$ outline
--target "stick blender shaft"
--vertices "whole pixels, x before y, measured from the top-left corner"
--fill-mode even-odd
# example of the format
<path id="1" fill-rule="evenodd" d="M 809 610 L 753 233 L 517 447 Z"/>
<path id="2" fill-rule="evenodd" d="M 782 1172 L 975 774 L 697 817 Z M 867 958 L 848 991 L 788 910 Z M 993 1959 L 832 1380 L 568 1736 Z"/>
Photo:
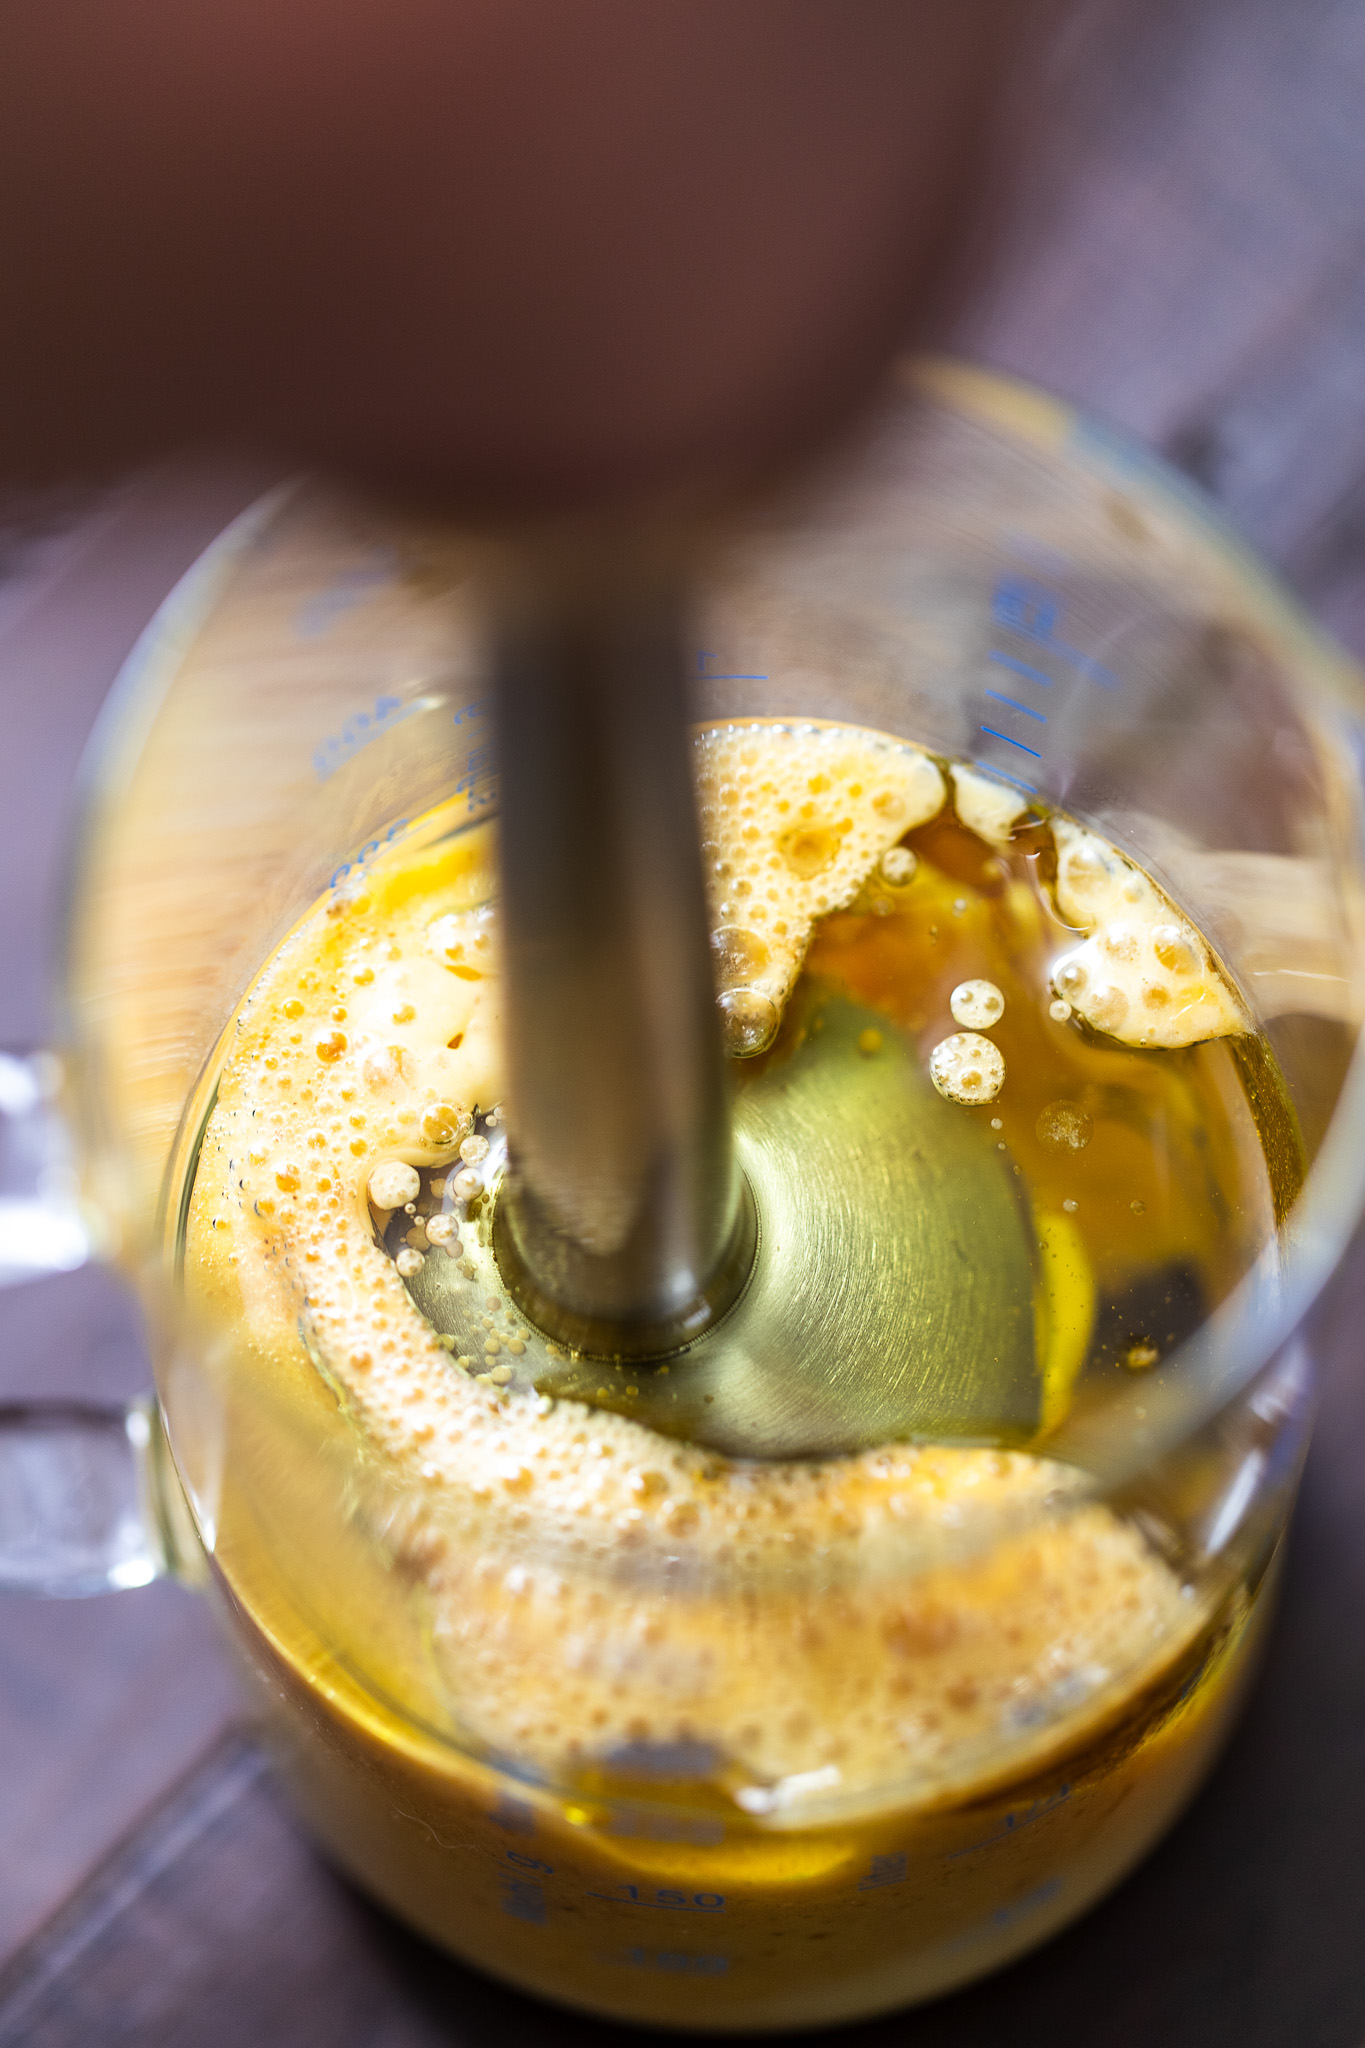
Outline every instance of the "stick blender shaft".
<path id="1" fill-rule="evenodd" d="M 506 588 L 495 660 L 500 738 L 502 885 L 506 941 L 510 1115 L 508 1179 L 497 1205 L 494 1242 L 504 1279 L 532 1321 L 572 1348 L 603 1356 L 663 1355 L 699 1332 L 733 1300 L 747 1273 L 754 1245 L 753 1209 L 734 1159 L 723 1048 L 715 1001 L 687 741 L 679 577 L 615 538 L 581 536 L 532 550 Z"/>

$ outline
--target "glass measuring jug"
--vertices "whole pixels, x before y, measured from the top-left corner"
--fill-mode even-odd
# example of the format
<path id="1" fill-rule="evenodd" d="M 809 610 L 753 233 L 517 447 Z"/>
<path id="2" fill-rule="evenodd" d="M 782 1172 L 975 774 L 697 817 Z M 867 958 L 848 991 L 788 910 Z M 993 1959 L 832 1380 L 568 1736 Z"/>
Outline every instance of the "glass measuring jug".
<path id="1" fill-rule="evenodd" d="M 690 1571 L 688 1545 L 548 1559 L 544 1528 L 500 1524 L 499 1574 L 478 1597 L 529 1673 L 552 1631 L 515 1620 L 546 1566 L 635 1616 L 689 1611 L 712 1650 L 736 1613 L 759 1617 L 693 1686 L 693 1744 L 619 1743 L 564 1782 L 548 1778 L 510 1729 L 471 1731 L 432 1648 L 431 1543 L 459 1559 L 469 1529 L 413 1515 L 421 1480 L 364 1440 L 306 1341 L 287 1369 L 264 1375 L 233 1328 L 186 1305 L 176 1270 L 201 1137 L 239 1001 L 283 937 L 321 898 L 381 879 L 415 848 L 476 831 L 497 809 L 474 549 L 306 486 L 264 503 L 223 537 L 150 631 L 107 714 L 73 901 L 68 988 L 72 1093 L 88 1197 L 152 1304 L 166 1433 L 227 1622 L 257 1674 L 298 1799 L 338 1858 L 409 1918 L 472 1959 L 543 1992 L 622 2016 L 720 2026 L 812 2024 L 931 1994 L 1014 1955 L 1084 1909 L 1167 1825 L 1214 1752 L 1248 1665 L 1303 1446 L 1313 1364 L 1298 1327 L 1360 1211 L 1354 1047 L 1359 1013 L 1357 683 L 1174 480 L 1052 401 L 958 367 L 920 366 L 845 464 L 738 541 L 702 599 L 694 654 L 700 715 L 710 721 L 830 720 L 905 737 L 1088 821 L 1142 864 L 1215 943 L 1274 1047 L 1312 1162 L 1287 1223 L 1153 1381 L 1110 1381 L 1047 1440 L 1084 1492 L 1166 1545 L 1197 1622 L 1142 1682 L 1097 1680 L 1082 1723 L 1065 1697 L 998 1720 L 952 1781 L 915 1772 L 850 1790 L 819 1766 L 766 1784 L 725 1777 L 708 1745 L 707 1700 L 757 1657 L 787 1657 L 796 1692 L 809 1678 L 792 1615 L 838 1611 L 887 1583 L 963 1605 L 1010 1545 L 1071 1527 L 1081 1495 L 1042 1493 L 1022 1519 L 985 1512 L 931 1544 L 889 1525 L 824 1555 L 814 1576 L 771 1563 Z M 625 1690 L 660 1684 L 648 1632 L 621 1638 Z M 183 1530 L 123 1555 L 124 1579 L 194 1542 Z M 139 1410 L 155 1490 L 161 1425 Z M 935 1655 L 929 1627 L 908 1654 Z"/>

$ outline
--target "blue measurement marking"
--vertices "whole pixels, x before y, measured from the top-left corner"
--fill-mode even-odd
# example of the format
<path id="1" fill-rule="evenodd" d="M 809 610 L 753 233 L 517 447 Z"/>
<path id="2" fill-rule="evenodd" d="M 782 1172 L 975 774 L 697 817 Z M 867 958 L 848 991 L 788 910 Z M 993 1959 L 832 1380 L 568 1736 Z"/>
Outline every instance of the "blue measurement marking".
<path id="1" fill-rule="evenodd" d="M 766 674 L 717 673 L 708 669 L 707 664 L 721 657 L 708 651 L 699 651 L 697 656 L 698 676 L 706 680 L 769 680 Z"/>
<path id="2" fill-rule="evenodd" d="M 356 713 L 338 733 L 325 738 L 313 753 L 313 768 L 317 781 L 325 781 L 361 750 L 422 708 L 420 702 L 405 703 L 396 696 L 382 695 L 377 698 L 371 711 Z"/>
<path id="3" fill-rule="evenodd" d="M 489 741 L 469 752 L 466 758 L 465 773 L 453 786 L 454 792 L 467 794 L 467 811 L 473 812 L 477 801 L 487 802 L 492 800 L 492 787 L 486 788 L 483 795 L 479 795 L 480 785 L 491 785 L 495 770 L 496 754 L 494 743 Z"/>
<path id="4" fill-rule="evenodd" d="M 997 581 L 992 594 L 992 617 L 996 623 L 1044 642 L 1050 641 L 1062 608 L 1061 597 L 1045 585 L 1027 578 L 1006 575 Z"/>
<path id="5" fill-rule="evenodd" d="M 1062 1889 L 1062 1879 L 1054 1877 L 1044 1881 L 1018 1899 L 1001 1905 L 986 1919 L 978 1922 L 963 1931 L 944 1944 L 945 1950 L 949 1952 L 959 1949 L 978 1939 L 983 1932 L 1005 1928 L 1026 1917 L 1055 1898 Z"/>
<path id="6" fill-rule="evenodd" d="M 1029 706 L 1016 698 L 1004 693 L 988 688 L 983 692 L 986 697 L 1007 706 L 1044 725 L 1048 722 L 1047 715 Z"/>
<path id="7" fill-rule="evenodd" d="M 1037 786 L 992 764 L 988 770 L 989 775 L 995 779 L 1007 782 L 1027 793 L 1032 794 L 1037 793 Z"/>
<path id="8" fill-rule="evenodd" d="M 1018 1834 L 1023 1829 L 1064 1803 L 1070 1798 L 1072 1789 L 1069 1783 L 1064 1783 L 1050 1796 L 1035 1801 L 1022 1810 L 1009 1812 L 1004 1816 L 1003 1825 L 989 1835 L 950 1854 L 947 1860 L 956 1860 Z"/>
<path id="9" fill-rule="evenodd" d="M 653 1909 L 710 1913 L 723 1913 L 725 1909 L 725 1895 L 709 1892 L 700 1892 L 689 1896 L 681 1891 L 655 1890 L 653 1896 L 642 1896 L 638 1887 L 631 1885 L 622 1885 L 615 1891 L 607 1894 L 592 1892 L 587 1895 L 614 1903 L 642 1906 Z"/>
<path id="10" fill-rule="evenodd" d="M 1063 601 L 1058 593 L 1031 579 L 1006 575 L 998 580 L 992 595 L 992 617 L 995 622 L 1050 649 L 1106 689 L 1117 687 L 1118 678 L 1103 663 L 1059 637 L 1056 630 L 1061 618 Z M 1053 679 L 1009 657 L 993 653 L 991 658 L 1012 666 L 1040 681 L 1050 684 Z"/>
<path id="11" fill-rule="evenodd" d="M 1038 750 L 1030 747 L 993 728 L 983 725 L 979 728 L 983 733 L 999 739 L 1040 760 L 1042 756 Z"/>
<path id="12" fill-rule="evenodd" d="M 1118 687 L 1118 679 L 1113 672 L 1091 656 L 1061 641 L 1054 641 L 1057 652 L 1074 663 L 1080 670 L 1103 688 L 1111 689 Z"/>
<path id="13" fill-rule="evenodd" d="M 505 1914 L 532 1925 L 545 1925 L 547 1917 L 547 1908 L 543 1888 L 540 1884 L 526 1880 L 505 1878 L 502 1909 Z"/>
<path id="14" fill-rule="evenodd" d="M 362 867 L 381 847 L 390 843 L 405 829 L 408 821 L 405 817 L 394 821 L 381 838 L 376 837 L 365 843 L 353 860 L 342 864 L 333 873 L 330 879 L 330 886 L 334 889 L 357 868 Z"/>
<path id="15" fill-rule="evenodd" d="M 904 1852 L 872 1856 L 869 1871 L 863 1876 L 857 1888 L 861 1893 L 901 1883 L 906 1879 L 908 1868 L 908 1857 Z"/>
<path id="16" fill-rule="evenodd" d="M 535 1833 L 535 1811 L 531 1804 L 504 1793 L 492 1816 L 493 1823 L 506 1832 L 521 1835 L 531 1835 Z"/>
<path id="17" fill-rule="evenodd" d="M 724 1974 L 728 1970 L 730 1958 L 722 1954 L 633 1948 L 625 1951 L 620 1960 L 630 1966 L 679 1974 L 708 1976 Z"/>
<path id="18" fill-rule="evenodd" d="M 302 638 L 318 637 L 325 633 L 347 612 L 362 602 L 374 590 L 392 582 L 397 571 L 398 557 L 392 548 L 377 546 L 369 550 L 364 560 L 341 571 L 331 584 L 305 601 L 296 614 L 293 623 L 295 633 Z"/>
<path id="19" fill-rule="evenodd" d="M 1014 657 L 997 650 L 991 650 L 988 659 L 1046 687 L 1051 687 L 1054 679 L 1042 671 Z"/>

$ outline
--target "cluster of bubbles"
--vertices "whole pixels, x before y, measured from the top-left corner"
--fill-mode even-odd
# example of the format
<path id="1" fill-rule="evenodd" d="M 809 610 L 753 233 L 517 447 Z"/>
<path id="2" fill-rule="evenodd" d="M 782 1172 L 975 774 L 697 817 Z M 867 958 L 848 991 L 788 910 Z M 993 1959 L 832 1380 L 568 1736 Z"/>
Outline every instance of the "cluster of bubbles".
<path id="1" fill-rule="evenodd" d="M 1005 1061 L 998 1047 L 981 1033 L 999 1022 L 1006 1006 L 1000 988 L 984 978 L 972 978 L 958 985 L 950 996 L 950 1009 L 955 1021 L 971 1027 L 944 1038 L 932 1050 L 929 1061 L 930 1077 L 939 1094 L 952 1102 L 972 1106 L 992 1102 L 1000 1093 L 1006 1077 Z"/>

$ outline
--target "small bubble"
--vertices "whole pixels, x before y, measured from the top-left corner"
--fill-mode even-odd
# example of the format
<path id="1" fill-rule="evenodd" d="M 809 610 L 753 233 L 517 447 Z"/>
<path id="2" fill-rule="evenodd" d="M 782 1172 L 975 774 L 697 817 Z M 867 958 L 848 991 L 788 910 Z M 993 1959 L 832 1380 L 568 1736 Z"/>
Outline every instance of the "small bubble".
<path id="1" fill-rule="evenodd" d="M 1072 1005 L 1063 998 L 1058 997 L 1050 1003 L 1048 1013 L 1053 1022 L 1064 1023 L 1072 1016 Z"/>
<path id="2" fill-rule="evenodd" d="M 1200 964 L 1194 945 L 1178 925 L 1164 924 L 1153 928 L 1151 935 L 1154 952 L 1161 965 L 1174 974 L 1182 976 L 1192 975 Z"/>
<path id="3" fill-rule="evenodd" d="M 1088 893 L 1109 874 L 1110 867 L 1097 846 L 1092 842 L 1075 845 L 1069 849 L 1064 858 L 1067 879 L 1076 893 Z"/>
<path id="4" fill-rule="evenodd" d="M 1062 1210 L 1068 1214 L 1073 1214 L 1077 1212 L 1078 1208 L 1078 1202 L 1073 1198 L 1065 1198 L 1062 1203 Z"/>
<path id="5" fill-rule="evenodd" d="M 990 1127 L 994 1130 L 999 1130 L 1003 1128 L 1003 1120 L 999 1117 L 993 1117 L 990 1121 Z"/>
<path id="6" fill-rule="evenodd" d="M 765 939 L 743 926 L 723 925 L 712 933 L 710 941 L 717 977 L 722 989 L 735 989 L 752 982 L 769 963 L 770 951 Z"/>
<path id="7" fill-rule="evenodd" d="M 984 1103 L 997 1097 L 1005 1079 L 1005 1062 L 997 1047 L 989 1040 L 974 1032 L 956 1033 L 940 1042 L 931 1052 L 929 1064 L 930 1076 L 937 1091 L 948 1100 L 966 1104 Z"/>
<path id="8" fill-rule="evenodd" d="M 488 1157 L 489 1145 L 485 1137 L 477 1135 L 464 1137 L 459 1148 L 459 1157 L 467 1166 L 478 1166 Z"/>
<path id="9" fill-rule="evenodd" d="M 415 1168 L 403 1161 L 389 1160 L 377 1165 L 369 1176 L 368 1189 L 370 1198 L 376 1208 L 382 1210 L 394 1210 L 403 1208 L 419 1194 L 421 1186 L 420 1176 Z"/>
<path id="10" fill-rule="evenodd" d="M 1076 1102 L 1056 1101 L 1046 1106 L 1037 1119 L 1035 1129 L 1038 1139 L 1051 1149 L 1060 1152 L 1079 1152 L 1087 1146 L 1093 1135 L 1093 1120 L 1089 1113 Z"/>
<path id="11" fill-rule="evenodd" d="M 451 1198 L 460 1201 L 469 1201 L 475 1198 L 482 1190 L 483 1183 L 479 1174 L 471 1168 L 465 1168 L 451 1177 L 447 1185 Z"/>
<path id="12" fill-rule="evenodd" d="M 903 886 L 914 877 L 918 864 L 917 857 L 911 849 L 901 846 L 893 846 L 883 856 L 880 864 L 881 874 L 884 880 L 893 886 Z"/>
<path id="13" fill-rule="evenodd" d="M 422 1270 L 425 1262 L 423 1254 L 415 1248 L 407 1247 L 398 1253 L 395 1263 L 399 1275 L 406 1279 L 412 1278 Z"/>
<path id="14" fill-rule="evenodd" d="M 1120 1364 L 1130 1372 L 1144 1372 L 1150 1370 L 1159 1360 L 1160 1355 L 1158 1347 L 1145 1337 L 1135 1337 L 1120 1357 Z"/>
<path id="15" fill-rule="evenodd" d="M 1139 1198 L 1134 1198 L 1130 1204 L 1131 1212 L 1137 1215 L 1145 1213 L 1146 1206 L 1144 1201 Z"/>
<path id="16" fill-rule="evenodd" d="M 1128 1014 L 1129 1004 L 1127 995 L 1117 986 L 1110 984 L 1101 988 L 1094 993 L 1090 1000 L 1088 1021 L 1101 1030 L 1111 1034 L 1116 1033 L 1120 1029 Z"/>
<path id="17" fill-rule="evenodd" d="M 1099 940 L 1100 949 L 1111 958 L 1127 964 L 1134 962 L 1138 954 L 1138 940 L 1131 928 L 1116 921 L 1110 925 Z"/>
<path id="18" fill-rule="evenodd" d="M 777 845 L 787 865 L 800 879 L 810 880 L 828 868 L 833 862 L 840 848 L 842 833 L 836 827 L 805 824 L 788 829 L 778 838 Z M 787 808 L 780 804 L 779 810 Z"/>
<path id="19" fill-rule="evenodd" d="M 955 1022 L 979 1030 L 988 1028 L 997 1023 L 1003 1014 L 1005 1006 L 1003 995 L 996 985 L 986 979 L 972 979 L 959 984 L 953 991 L 950 998 L 950 1009 Z"/>
<path id="20" fill-rule="evenodd" d="M 776 1005 L 757 989 L 728 989 L 717 998 L 721 1014 L 725 1049 L 732 1058 L 752 1057 L 764 1051 L 775 1037 L 780 1020 Z"/>
<path id="21" fill-rule="evenodd" d="M 873 1028 L 869 1028 L 860 1032 L 858 1040 L 858 1048 L 861 1054 L 868 1057 L 874 1056 L 882 1050 L 884 1042 L 882 1032 Z"/>

